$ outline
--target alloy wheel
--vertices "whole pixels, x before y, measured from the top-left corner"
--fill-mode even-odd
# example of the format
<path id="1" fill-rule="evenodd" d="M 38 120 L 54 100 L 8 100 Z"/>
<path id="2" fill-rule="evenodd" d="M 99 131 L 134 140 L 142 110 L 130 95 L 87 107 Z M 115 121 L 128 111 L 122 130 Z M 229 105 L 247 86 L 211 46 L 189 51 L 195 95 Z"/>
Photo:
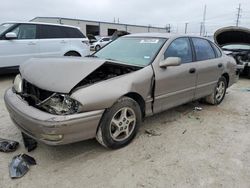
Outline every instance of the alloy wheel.
<path id="1" fill-rule="evenodd" d="M 126 107 L 120 109 L 116 112 L 112 119 L 110 123 L 110 134 L 113 140 L 118 141 L 123 141 L 125 140 L 132 134 L 136 124 L 136 116 L 134 110 L 130 108 Z"/>

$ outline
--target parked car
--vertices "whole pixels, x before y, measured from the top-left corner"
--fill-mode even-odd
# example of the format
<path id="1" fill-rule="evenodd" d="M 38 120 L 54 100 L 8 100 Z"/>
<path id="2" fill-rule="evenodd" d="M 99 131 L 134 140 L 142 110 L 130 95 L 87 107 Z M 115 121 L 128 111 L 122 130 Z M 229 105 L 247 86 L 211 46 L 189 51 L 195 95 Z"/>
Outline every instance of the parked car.
<path id="1" fill-rule="evenodd" d="M 84 56 L 89 55 L 90 51 L 88 40 L 81 32 L 78 28 L 69 26 L 61 25 L 38 23 L 33 22 L 21 23 L 17 23 L 12 22 L 8 23 L 0 24 L 0 73 L 14 72 L 17 71 L 19 66 L 32 57 L 39 57 L 62 56 Z"/>
<path id="2" fill-rule="evenodd" d="M 92 50 L 99 51 L 99 50 L 110 42 L 111 42 L 111 38 L 109 37 L 100 37 L 98 38 L 97 36 L 97 41 L 92 43 L 90 46 L 91 51 Z"/>
<path id="3" fill-rule="evenodd" d="M 214 39 L 217 44 L 229 55 L 230 55 L 234 57 L 238 65 L 242 67 L 241 70 L 241 74 L 246 75 L 249 79 L 250 77 L 250 29 L 245 28 L 241 27 L 236 27 L 233 26 L 229 27 L 225 27 L 220 29 L 215 32 Z"/>
<path id="4" fill-rule="evenodd" d="M 162 34 L 147 33 L 128 35 L 117 39 L 88 58 L 56 58 L 34 59 L 20 66 L 20 74 L 15 78 L 13 87 L 7 90 L 4 97 L 5 103 L 11 118 L 18 128 L 30 137 L 50 145 L 66 144 L 96 137 L 101 144 L 109 148 L 119 148 L 129 144 L 136 135 L 143 118 L 153 115 L 179 105 L 202 98 L 212 104 L 217 105 L 221 103 L 225 97 L 226 89 L 236 82 L 238 78 L 236 71 L 236 63 L 234 59 L 226 55 L 213 43 L 205 38 Z"/>

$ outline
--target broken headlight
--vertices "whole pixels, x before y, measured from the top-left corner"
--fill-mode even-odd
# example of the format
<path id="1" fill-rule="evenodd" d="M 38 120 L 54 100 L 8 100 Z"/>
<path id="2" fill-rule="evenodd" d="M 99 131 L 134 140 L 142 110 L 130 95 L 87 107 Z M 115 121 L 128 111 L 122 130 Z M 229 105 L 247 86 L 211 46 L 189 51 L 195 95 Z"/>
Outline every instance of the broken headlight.
<path id="1" fill-rule="evenodd" d="M 44 101 L 36 105 L 42 108 L 48 112 L 52 114 L 61 115 L 66 115 L 78 113 L 81 110 L 82 106 L 79 102 L 71 98 L 67 95 L 54 93 L 53 95 Z"/>
<path id="2" fill-rule="evenodd" d="M 22 78 L 20 74 L 18 74 L 15 78 L 13 83 L 13 87 L 16 92 L 18 93 L 22 93 L 23 89 L 23 82 Z"/>

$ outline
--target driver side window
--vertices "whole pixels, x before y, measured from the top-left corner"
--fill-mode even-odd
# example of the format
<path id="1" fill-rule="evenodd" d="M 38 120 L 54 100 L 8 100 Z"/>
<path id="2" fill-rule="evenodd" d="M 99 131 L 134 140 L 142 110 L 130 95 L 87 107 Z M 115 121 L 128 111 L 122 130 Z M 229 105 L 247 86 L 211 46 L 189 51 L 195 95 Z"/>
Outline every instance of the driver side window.
<path id="1" fill-rule="evenodd" d="M 177 57 L 181 58 L 183 64 L 184 63 L 188 63 L 192 62 L 193 59 L 192 54 L 191 46 L 189 40 L 190 39 L 183 37 L 185 38 L 179 38 L 175 40 L 170 44 L 168 48 L 165 52 L 164 55 L 164 59 L 165 59 L 169 57 Z"/>
<path id="2" fill-rule="evenodd" d="M 20 25 L 13 30 L 12 32 L 16 33 L 17 37 L 17 39 L 36 39 L 36 25 L 28 24 L 22 24 Z"/>

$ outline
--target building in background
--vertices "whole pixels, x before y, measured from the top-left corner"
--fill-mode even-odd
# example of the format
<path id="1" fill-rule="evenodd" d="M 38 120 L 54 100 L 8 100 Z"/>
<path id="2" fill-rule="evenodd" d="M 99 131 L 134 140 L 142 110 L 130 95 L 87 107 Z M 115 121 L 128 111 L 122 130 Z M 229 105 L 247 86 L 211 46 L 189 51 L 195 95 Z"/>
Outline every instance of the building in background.
<path id="1" fill-rule="evenodd" d="M 164 28 L 160 27 L 145 26 L 137 25 L 126 24 L 107 22 L 103 22 L 86 20 L 74 19 L 67 18 L 53 17 L 37 17 L 31 20 L 33 22 L 38 22 L 51 23 L 69 25 L 78 27 L 85 35 L 92 35 L 97 36 L 95 35 L 106 36 L 112 36 L 115 31 L 119 30 L 126 31 L 130 33 L 139 33 L 152 32 L 169 33 L 171 28 L 167 27 Z"/>

